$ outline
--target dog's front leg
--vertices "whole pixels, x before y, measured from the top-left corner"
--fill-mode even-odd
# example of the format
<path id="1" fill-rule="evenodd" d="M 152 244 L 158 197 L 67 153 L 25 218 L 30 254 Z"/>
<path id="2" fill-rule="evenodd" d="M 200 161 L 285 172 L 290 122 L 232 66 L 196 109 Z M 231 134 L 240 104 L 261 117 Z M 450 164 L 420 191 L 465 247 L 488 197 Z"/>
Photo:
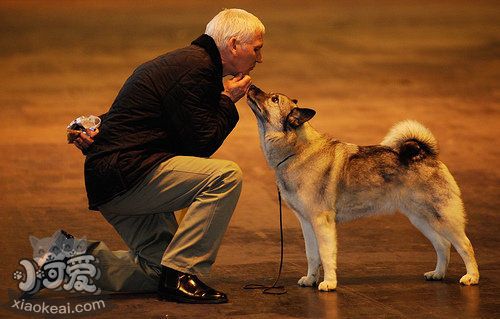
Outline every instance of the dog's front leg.
<path id="1" fill-rule="evenodd" d="M 295 214 L 298 216 L 301 226 L 305 243 L 306 254 L 308 263 L 308 268 L 307 275 L 302 277 L 297 283 L 301 286 L 312 286 L 318 284 L 319 279 L 319 275 L 320 259 L 316 237 L 312 226 L 310 222 L 304 218 L 299 214 Z"/>
<path id="2" fill-rule="evenodd" d="M 319 284 L 318 289 L 321 291 L 328 291 L 335 290 L 337 286 L 336 266 L 337 262 L 337 242 L 336 233 L 335 214 L 330 211 L 325 211 L 317 214 L 313 214 L 311 218 L 312 225 L 315 233 L 318 245 L 320 257 L 324 272 L 324 281 Z"/>

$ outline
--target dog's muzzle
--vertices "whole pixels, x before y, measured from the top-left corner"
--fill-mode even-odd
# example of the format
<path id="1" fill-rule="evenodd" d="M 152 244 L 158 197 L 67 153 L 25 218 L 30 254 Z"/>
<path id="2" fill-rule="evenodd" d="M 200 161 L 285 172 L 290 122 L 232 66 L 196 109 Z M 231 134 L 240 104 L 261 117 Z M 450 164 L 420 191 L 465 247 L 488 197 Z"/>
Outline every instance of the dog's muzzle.
<path id="1" fill-rule="evenodd" d="M 264 93 L 262 90 L 261 90 L 256 86 L 252 84 L 249 88 L 247 92 L 247 101 L 250 106 L 252 106 L 256 107 L 259 111 L 260 112 L 261 110 L 258 103 L 258 96 Z"/>
<path id="2" fill-rule="evenodd" d="M 247 92 L 247 97 L 250 98 L 255 101 L 256 100 L 256 96 L 260 90 L 261 93 L 261 90 L 259 88 L 252 84 L 249 88 Z"/>
<path id="3" fill-rule="evenodd" d="M 256 86 L 252 84 L 249 88 L 247 92 L 247 97 L 251 98 L 253 101 L 257 103 L 257 101 L 266 95 L 266 93 Z"/>

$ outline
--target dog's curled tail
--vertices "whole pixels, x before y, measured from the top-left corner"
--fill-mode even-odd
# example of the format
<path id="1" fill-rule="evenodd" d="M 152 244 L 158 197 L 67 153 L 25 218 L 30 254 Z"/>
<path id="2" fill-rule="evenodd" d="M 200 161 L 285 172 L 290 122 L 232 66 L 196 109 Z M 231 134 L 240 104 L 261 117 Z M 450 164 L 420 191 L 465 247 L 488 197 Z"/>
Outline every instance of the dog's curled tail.
<path id="1" fill-rule="evenodd" d="M 386 146 L 393 148 L 399 155 L 400 161 L 405 164 L 421 160 L 429 156 L 436 157 L 439 152 L 437 141 L 429 129 L 428 129 L 418 122 L 413 120 L 405 120 L 394 125 L 380 144 Z"/>

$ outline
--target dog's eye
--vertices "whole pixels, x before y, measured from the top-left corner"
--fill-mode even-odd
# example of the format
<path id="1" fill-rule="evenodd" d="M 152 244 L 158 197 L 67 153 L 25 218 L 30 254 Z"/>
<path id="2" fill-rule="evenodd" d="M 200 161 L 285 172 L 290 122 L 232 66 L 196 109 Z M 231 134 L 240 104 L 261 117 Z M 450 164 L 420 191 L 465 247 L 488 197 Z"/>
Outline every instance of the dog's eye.
<path id="1" fill-rule="evenodd" d="M 272 97 L 271 100 L 273 103 L 278 103 L 279 101 L 279 97 L 275 95 L 275 96 Z"/>

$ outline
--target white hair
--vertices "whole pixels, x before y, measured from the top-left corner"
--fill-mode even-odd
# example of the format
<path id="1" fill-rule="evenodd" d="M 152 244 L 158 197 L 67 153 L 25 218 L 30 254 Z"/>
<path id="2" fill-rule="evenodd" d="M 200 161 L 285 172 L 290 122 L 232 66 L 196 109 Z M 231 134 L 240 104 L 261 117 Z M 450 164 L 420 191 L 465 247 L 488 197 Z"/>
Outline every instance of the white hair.
<path id="1" fill-rule="evenodd" d="M 244 43 L 250 43 L 256 34 L 265 34 L 265 28 L 261 21 L 256 16 L 242 9 L 225 9 L 220 12 L 207 24 L 205 33 L 213 38 L 219 50 L 226 48 L 228 40 L 232 37 L 234 37 L 238 40 Z"/>

